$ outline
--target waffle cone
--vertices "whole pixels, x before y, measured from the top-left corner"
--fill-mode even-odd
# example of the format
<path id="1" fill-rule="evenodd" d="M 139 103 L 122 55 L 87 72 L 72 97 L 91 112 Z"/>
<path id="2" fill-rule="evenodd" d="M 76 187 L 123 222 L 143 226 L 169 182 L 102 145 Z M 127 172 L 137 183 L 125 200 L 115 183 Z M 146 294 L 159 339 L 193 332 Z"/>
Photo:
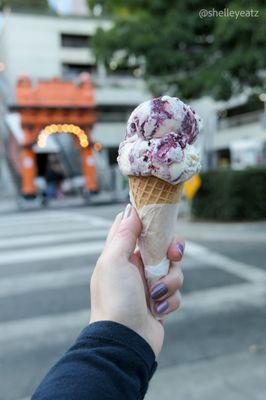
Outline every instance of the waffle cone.
<path id="1" fill-rule="evenodd" d="M 144 206 L 154 204 L 177 204 L 181 196 L 182 190 L 182 184 L 173 185 L 158 178 L 153 176 L 143 177 L 133 176 L 129 176 L 129 180 L 131 195 L 134 201 L 135 207 L 139 210 Z"/>

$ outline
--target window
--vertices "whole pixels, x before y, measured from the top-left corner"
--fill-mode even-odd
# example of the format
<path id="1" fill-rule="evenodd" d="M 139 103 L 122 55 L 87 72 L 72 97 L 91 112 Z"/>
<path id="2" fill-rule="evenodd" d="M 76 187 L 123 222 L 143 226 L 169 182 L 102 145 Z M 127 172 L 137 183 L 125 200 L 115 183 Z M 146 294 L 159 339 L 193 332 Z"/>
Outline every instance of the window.
<path id="1" fill-rule="evenodd" d="M 96 71 L 96 67 L 95 65 L 87 64 L 66 63 L 65 63 L 63 63 L 62 66 L 62 73 L 63 77 L 70 78 L 78 75 L 83 72 L 93 73 Z"/>
<path id="2" fill-rule="evenodd" d="M 89 46 L 89 39 L 90 39 L 89 35 L 73 34 L 66 34 L 62 33 L 61 36 L 61 45 L 62 47 L 77 48 L 88 48 Z"/>
<path id="3" fill-rule="evenodd" d="M 115 76 L 119 76 L 123 77 L 124 76 L 126 77 L 131 75 L 132 77 L 133 73 L 132 68 L 128 66 L 120 66 L 114 69 L 110 69 L 109 67 L 109 75 Z"/>
<path id="4" fill-rule="evenodd" d="M 98 121 L 101 122 L 125 122 L 128 118 L 130 114 L 135 107 L 134 105 L 129 105 L 119 104 L 113 105 L 115 104 L 111 105 L 102 105 L 98 106 Z"/>

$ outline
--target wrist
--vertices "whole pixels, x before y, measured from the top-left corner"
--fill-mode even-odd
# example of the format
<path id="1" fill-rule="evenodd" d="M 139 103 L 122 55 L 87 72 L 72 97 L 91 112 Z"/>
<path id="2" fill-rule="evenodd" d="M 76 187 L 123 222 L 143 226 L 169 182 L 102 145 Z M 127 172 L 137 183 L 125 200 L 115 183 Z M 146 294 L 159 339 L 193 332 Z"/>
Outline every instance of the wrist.
<path id="1" fill-rule="evenodd" d="M 110 320 L 97 320 L 89 323 L 88 327 L 87 327 L 81 332 L 80 338 L 88 337 L 97 336 L 103 339 L 106 339 L 118 342 L 122 344 L 129 349 L 138 353 L 141 358 L 148 358 L 149 364 L 153 364 L 155 361 L 155 357 L 156 355 L 154 350 L 149 342 L 148 337 L 143 331 L 139 332 L 126 325 L 116 321 Z M 145 337 L 147 336 L 147 340 Z"/>

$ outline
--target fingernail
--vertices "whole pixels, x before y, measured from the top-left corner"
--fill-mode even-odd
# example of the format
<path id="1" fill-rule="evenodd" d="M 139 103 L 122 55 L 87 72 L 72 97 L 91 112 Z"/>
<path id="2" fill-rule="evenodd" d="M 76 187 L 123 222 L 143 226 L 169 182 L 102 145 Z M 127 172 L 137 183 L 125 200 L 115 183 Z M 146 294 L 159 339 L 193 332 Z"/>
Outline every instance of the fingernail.
<path id="1" fill-rule="evenodd" d="M 126 207 L 122 218 L 125 219 L 129 217 L 131 213 L 132 209 L 131 203 L 130 205 L 129 203 Z"/>
<path id="2" fill-rule="evenodd" d="M 166 294 L 168 290 L 165 284 L 164 283 L 160 283 L 154 287 L 151 292 L 151 298 L 155 300 Z"/>
<path id="3" fill-rule="evenodd" d="M 167 300 L 165 300 L 163 301 L 156 306 L 156 312 L 160 314 L 161 313 L 165 312 L 167 310 L 169 305 Z"/>
<path id="4" fill-rule="evenodd" d="M 177 250 L 182 258 L 184 251 L 185 247 L 184 243 L 179 242 L 176 247 L 177 247 Z"/>

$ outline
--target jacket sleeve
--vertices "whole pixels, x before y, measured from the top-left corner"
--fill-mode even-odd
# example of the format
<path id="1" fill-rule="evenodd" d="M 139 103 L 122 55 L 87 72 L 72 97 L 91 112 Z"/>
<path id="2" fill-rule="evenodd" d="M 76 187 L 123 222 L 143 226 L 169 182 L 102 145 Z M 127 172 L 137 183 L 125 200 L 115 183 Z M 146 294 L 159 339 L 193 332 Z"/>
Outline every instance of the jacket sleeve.
<path id="1" fill-rule="evenodd" d="M 123 325 L 109 321 L 102 321 L 91 324 L 84 329 L 74 344 L 52 368 L 40 384 L 33 395 L 32 400 L 102 400 L 138 400 L 143 399 L 148 387 L 149 382 L 157 366 L 154 353 L 149 345 L 145 340 L 132 330 Z"/>

